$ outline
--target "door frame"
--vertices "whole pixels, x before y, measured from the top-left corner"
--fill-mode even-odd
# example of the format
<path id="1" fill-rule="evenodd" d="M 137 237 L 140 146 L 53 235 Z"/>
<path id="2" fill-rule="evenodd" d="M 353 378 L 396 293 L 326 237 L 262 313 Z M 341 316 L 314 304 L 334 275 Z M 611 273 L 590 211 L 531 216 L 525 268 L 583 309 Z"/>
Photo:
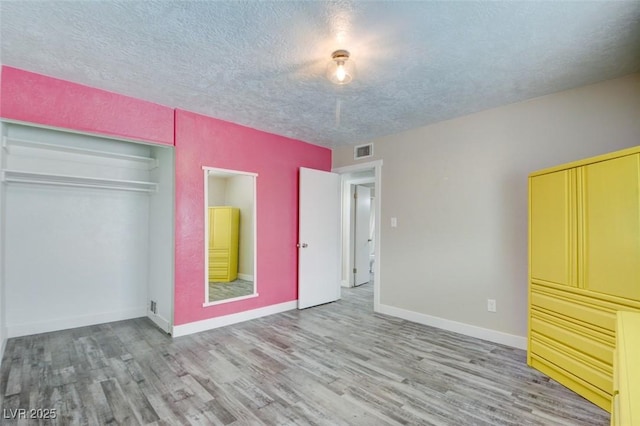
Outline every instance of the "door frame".
<path id="1" fill-rule="evenodd" d="M 376 244 L 374 250 L 375 261 L 374 264 L 374 312 L 380 312 L 381 265 L 381 251 L 380 249 L 382 241 L 381 236 L 381 202 L 382 198 L 381 175 L 383 160 L 376 160 L 374 161 L 335 168 L 332 171 L 341 175 L 342 181 L 342 192 L 346 186 L 344 185 L 345 175 L 355 172 L 370 170 L 374 170 L 375 194 L 374 200 L 376 213 L 375 220 L 375 229 L 374 231 Z M 341 213 L 342 219 L 341 234 L 341 238 L 345 238 L 344 231 L 344 222 L 351 219 L 344 217 L 344 213 Z M 344 256 L 349 254 L 342 252 L 343 261 L 345 261 Z M 340 210 L 344 211 L 344 207 Z"/>
<path id="2" fill-rule="evenodd" d="M 352 191 L 359 185 L 374 183 L 375 184 L 374 177 L 358 178 L 349 178 L 345 175 L 342 180 L 342 214 L 344 219 L 341 224 L 342 234 L 342 243 L 344 254 L 344 259 L 342 259 L 342 287 L 346 287 L 350 288 L 355 286 L 355 278 L 352 270 L 355 266 L 355 252 L 354 248 L 355 240 L 354 215 L 356 211 L 354 204 Z"/>

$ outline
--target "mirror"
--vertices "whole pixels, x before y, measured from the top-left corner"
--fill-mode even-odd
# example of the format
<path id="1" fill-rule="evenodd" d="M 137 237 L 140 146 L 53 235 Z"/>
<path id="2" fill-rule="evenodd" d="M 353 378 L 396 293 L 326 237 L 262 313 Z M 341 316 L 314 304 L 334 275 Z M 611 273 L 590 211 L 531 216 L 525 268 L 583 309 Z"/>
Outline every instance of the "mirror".
<path id="1" fill-rule="evenodd" d="M 203 168 L 205 181 L 205 257 L 206 261 L 205 274 L 205 306 L 239 300 L 257 296 L 255 243 L 256 229 L 256 174 L 238 171 L 210 168 Z"/>

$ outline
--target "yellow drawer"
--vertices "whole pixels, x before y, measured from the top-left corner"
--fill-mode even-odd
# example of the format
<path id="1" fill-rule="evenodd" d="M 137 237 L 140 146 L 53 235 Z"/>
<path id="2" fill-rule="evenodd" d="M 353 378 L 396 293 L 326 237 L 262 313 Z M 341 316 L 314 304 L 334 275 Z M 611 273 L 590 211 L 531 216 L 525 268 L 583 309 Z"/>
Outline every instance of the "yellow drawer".
<path id="1" fill-rule="evenodd" d="M 209 268 L 223 268 L 228 269 L 228 262 L 227 262 L 216 260 L 215 261 L 210 259 L 209 264 Z"/>
<path id="2" fill-rule="evenodd" d="M 531 339 L 531 351 L 533 355 L 546 360 L 572 375 L 582 378 L 588 383 L 611 396 L 613 392 L 613 370 L 612 366 L 594 359 L 577 350 L 571 348 L 538 334 L 534 334 Z"/>
<path id="3" fill-rule="evenodd" d="M 592 385 L 581 378 L 570 373 L 545 359 L 541 358 L 535 354 L 531 355 L 531 366 L 547 375 L 605 410 L 611 413 L 611 395 Z"/>
<path id="4" fill-rule="evenodd" d="M 580 321 L 586 325 L 591 325 L 609 331 L 612 336 L 615 331 L 616 316 L 614 311 L 599 306 L 595 304 L 591 305 L 571 300 L 554 295 L 549 295 L 533 291 L 531 292 L 531 304 L 533 308 L 541 308 L 554 313 L 573 319 Z"/>
<path id="5" fill-rule="evenodd" d="M 210 266 L 208 270 L 212 273 L 221 274 L 225 274 L 225 276 L 228 272 L 228 268 L 223 266 L 223 267 Z"/>
<path id="6" fill-rule="evenodd" d="M 613 354 L 615 346 L 615 340 L 612 336 L 606 335 L 584 327 L 580 325 L 557 317 L 533 310 L 531 321 L 531 332 L 542 335 L 580 351 L 610 366 L 613 365 Z"/>
<path id="7" fill-rule="evenodd" d="M 228 258 L 229 256 L 229 250 L 227 249 L 210 249 L 209 252 L 209 256 L 218 257 L 224 257 Z"/>

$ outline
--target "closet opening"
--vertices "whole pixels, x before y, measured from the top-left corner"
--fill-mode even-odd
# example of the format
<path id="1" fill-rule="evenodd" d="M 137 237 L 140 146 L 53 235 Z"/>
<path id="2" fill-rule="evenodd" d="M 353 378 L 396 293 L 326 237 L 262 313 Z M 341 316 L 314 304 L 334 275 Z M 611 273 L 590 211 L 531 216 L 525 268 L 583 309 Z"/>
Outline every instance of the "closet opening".
<path id="1" fill-rule="evenodd" d="M 0 125 L 2 144 L 0 152 L 2 229 L 0 235 L 2 308 L 8 338 L 146 316 L 165 332 L 171 333 L 173 316 L 174 214 L 174 148 L 4 121 Z"/>

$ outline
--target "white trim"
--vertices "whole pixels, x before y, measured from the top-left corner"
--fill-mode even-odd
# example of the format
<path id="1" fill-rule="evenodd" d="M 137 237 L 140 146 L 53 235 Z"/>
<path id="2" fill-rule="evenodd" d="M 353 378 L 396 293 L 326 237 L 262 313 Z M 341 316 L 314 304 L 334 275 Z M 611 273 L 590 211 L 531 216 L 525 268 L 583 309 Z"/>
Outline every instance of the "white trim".
<path id="1" fill-rule="evenodd" d="M 382 206 L 381 208 L 382 192 L 381 175 L 382 171 L 383 159 L 374 161 L 335 168 L 331 171 L 335 173 L 344 174 L 364 170 L 374 169 L 375 189 L 375 195 L 374 200 L 376 212 L 375 219 L 375 242 L 374 254 L 375 258 L 374 267 L 374 312 L 381 312 L 380 296 L 381 280 L 381 246 L 382 242 L 381 233 L 381 226 Z"/>
<path id="2" fill-rule="evenodd" d="M 248 295 L 247 295 L 230 298 L 207 302 L 203 303 L 203 307 L 205 307 L 217 305 L 225 303 L 233 302 L 257 297 L 260 295 L 256 292 L 253 293 Z"/>
<path id="3" fill-rule="evenodd" d="M 370 183 L 375 183 L 375 178 L 373 175 L 372 177 L 368 177 L 349 179 L 344 179 L 344 183 L 350 185 L 358 185 Z"/>
<path id="4" fill-rule="evenodd" d="M 348 173 L 380 167 L 383 165 L 383 159 L 378 159 L 380 160 L 376 160 L 364 163 L 356 164 L 345 166 L 334 168 L 333 167 L 332 172 L 342 174 Z"/>
<path id="5" fill-rule="evenodd" d="M 204 233 L 203 237 L 204 241 L 204 255 L 203 259 L 205 260 L 204 265 L 204 304 L 208 303 L 210 299 L 209 292 L 209 237 L 210 233 L 209 224 L 209 172 L 210 168 L 203 166 L 204 191 L 203 198 L 204 212 L 203 210 L 204 229 Z"/>
<path id="6" fill-rule="evenodd" d="M 442 318 L 381 304 L 378 312 L 417 323 L 434 327 L 461 334 L 468 336 L 501 344 L 520 349 L 527 350 L 527 338 L 463 323 L 458 322 Z"/>
<path id="7" fill-rule="evenodd" d="M 212 171 L 227 173 L 233 174 L 248 175 L 246 176 L 258 177 L 258 173 L 228 169 L 220 168 L 216 167 L 202 166 L 202 169 L 207 172 Z"/>
<path id="8" fill-rule="evenodd" d="M 160 329 L 169 334 L 171 333 L 170 321 L 160 315 L 154 313 L 150 311 L 148 312 L 147 313 L 147 317 L 153 321 Z"/>
<path id="9" fill-rule="evenodd" d="M 131 308 L 123 310 L 101 313 L 93 315 L 81 316 L 43 321 L 39 322 L 10 325 L 7 328 L 7 337 L 10 338 L 62 330 L 93 325 L 148 316 L 146 306 L 141 308 Z"/>
<path id="10" fill-rule="evenodd" d="M 179 325 L 173 327 L 173 337 L 178 337 L 226 326 L 258 318 L 291 310 L 297 309 L 297 300 L 286 302 L 237 313 Z"/>

